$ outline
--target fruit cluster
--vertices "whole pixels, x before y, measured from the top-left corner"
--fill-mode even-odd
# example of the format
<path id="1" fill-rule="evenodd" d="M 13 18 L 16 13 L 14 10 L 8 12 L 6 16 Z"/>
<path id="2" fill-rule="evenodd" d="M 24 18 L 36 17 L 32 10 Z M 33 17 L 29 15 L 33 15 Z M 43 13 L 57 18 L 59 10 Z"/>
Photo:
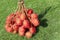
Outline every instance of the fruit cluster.
<path id="1" fill-rule="evenodd" d="M 40 24 L 38 19 L 38 15 L 35 13 L 34 13 L 32 9 L 28 9 L 28 10 L 23 9 L 23 12 L 18 11 L 15 13 L 13 13 L 8 16 L 6 20 L 5 28 L 7 32 L 12 33 L 17 33 L 21 36 L 26 36 L 27 38 L 31 38 L 34 33 L 35 35 L 36 31 L 36 26 L 37 28 L 39 24 Z"/>

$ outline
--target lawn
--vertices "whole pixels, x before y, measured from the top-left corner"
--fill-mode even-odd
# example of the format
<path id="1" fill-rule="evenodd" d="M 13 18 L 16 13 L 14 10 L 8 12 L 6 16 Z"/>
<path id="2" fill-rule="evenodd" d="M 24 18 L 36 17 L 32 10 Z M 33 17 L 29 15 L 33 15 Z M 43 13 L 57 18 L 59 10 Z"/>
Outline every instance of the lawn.
<path id="1" fill-rule="evenodd" d="M 15 34 L 7 33 L 5 29 L 4 28 L 6 18 L 8 15 L 16 10 L 17 4 L 18 1 L 16 0 L 0 0 L 0 40 L 60 40 L 60 0 L 24 0 L 25 2 L 26 7 L 28 8 L 32 8 L 34 11 L 35 12 L 39 15 L 39 19 L 41 23 L 41 25 L 39 25 L 38 29 L 37 27 L 37 32 L 32 38 L 28 39 L 26 37 L 22 37 L 17 34 Z"/>

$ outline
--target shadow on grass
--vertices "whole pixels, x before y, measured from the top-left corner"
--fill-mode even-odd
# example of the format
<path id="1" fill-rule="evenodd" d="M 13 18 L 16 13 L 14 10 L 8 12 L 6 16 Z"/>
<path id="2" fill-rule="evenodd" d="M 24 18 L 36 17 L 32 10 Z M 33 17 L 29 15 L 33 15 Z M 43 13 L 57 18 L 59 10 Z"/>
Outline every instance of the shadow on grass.
<path id="1" fill-rule="evenodd" d="M 47 22 L 48 20 L 47 19 L 43 19 L 42 21 L 42 19 L 47 13 L 51 8 L 52 7 L 50 7 L 46 8 L 43 12 L 42 10 L 41 14 L 38 15 L 38 17 L 40 21 L 40 25 L 38 25 L 43 27 L 44 27 L 44 28 L 48 26 Z M 40 32 L 39 31 L 39 27 L 38 26 L 36 30 L 38 31 L 36 33 Z M 35 36 L 34 34 L 33 36 Z"/>
<path id="2" fill-rule="evenodd" d="M 42 13 L 38 15 L 38 17 L 40 21 L 40 25 L 38 26 L 47 27 L 48 26 L 47 22 L 48 20 L 47 19 L 43 19 L 42 21 L 42 19 L 47 13 L 51 8 L 52 7 L 50 7 L 46 8 L 43 12 L 40 12 Z"/>
<path id="3" fill-rule="evenodd" d="M 45 27 L 47 27 L 48 26 L 47 21 L 49 20 L 45 19 L 42 19 L 44 20 L 41 20 L 40 26 Z"/>

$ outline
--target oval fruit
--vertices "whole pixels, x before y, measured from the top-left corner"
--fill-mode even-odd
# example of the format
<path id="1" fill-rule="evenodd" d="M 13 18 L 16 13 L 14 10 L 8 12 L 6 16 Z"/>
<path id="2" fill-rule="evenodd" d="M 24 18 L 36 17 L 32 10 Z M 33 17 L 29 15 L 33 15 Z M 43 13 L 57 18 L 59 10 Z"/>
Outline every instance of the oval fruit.
<path id="1" fill-rule="evenodd" d="M 30 24 L 28 20 L 24 20 L 23 23 L 23 24 L 25 27 L 26 28 L 30 28 Z"/>
<path id="2" fill-rule="evenodd" d="M 26 19 L 26 15 L 25 14 L 21 14 L 20 18 L 21 20 L 25 20 Z"/>
<path id="3" fill-rule="evenodd" d="M 38 19 L 31 19 L 32 24 L 36 27 L 40 24 Z"/>
<path id="4" fill-rule="evenodd" d="M 37 33 L 36 32 L 36 28 L 34 27 L 32 27 L 28 30 L 33 34 Z"/>
<path id="5" fill-rule="evenodd" d="M 31 18 L 34 19 L 38 19 L 38 15 L 36 14 L 31 14 Z"/>
<path id="6" fill-rule="evenodd" d="M 20 36 L 24 36 L 25 32 L 25 29 L 23 27 L 19 27 L 19 28 L 18 32 Z"/>
<path id="7" fill-rule="evenodd" d="M 32 9 L 28 9 L 27 13 L 30 14 L 34 13 L 33 12 L 33 10 Z"/>
<path id="8" fill-rule="evenodd" d="M 28 33 L 27 31 L 25 35 L 27 38 L 31 38 L 32 37 L 32 33 L 28 31 Z"/>

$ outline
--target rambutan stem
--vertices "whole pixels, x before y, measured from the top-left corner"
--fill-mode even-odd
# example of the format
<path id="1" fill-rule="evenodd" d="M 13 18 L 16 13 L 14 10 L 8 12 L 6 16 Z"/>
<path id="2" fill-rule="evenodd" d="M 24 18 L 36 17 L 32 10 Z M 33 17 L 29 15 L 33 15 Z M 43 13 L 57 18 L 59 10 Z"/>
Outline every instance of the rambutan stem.
<path id="1" fill-rule="evenodd" d="M 25 1 L 22 0 L 18 0 L 18 2 L 16 10 L 14 11 L 16 14 L 17 10 L 19 12 L 21 12 L 23 2 Z"/>
<path id="2" fill-rule="evenodd" d="M 24 1 L 22 0 L 18 0 L 18 11 L 21 12 L 22 6 Z"/>

